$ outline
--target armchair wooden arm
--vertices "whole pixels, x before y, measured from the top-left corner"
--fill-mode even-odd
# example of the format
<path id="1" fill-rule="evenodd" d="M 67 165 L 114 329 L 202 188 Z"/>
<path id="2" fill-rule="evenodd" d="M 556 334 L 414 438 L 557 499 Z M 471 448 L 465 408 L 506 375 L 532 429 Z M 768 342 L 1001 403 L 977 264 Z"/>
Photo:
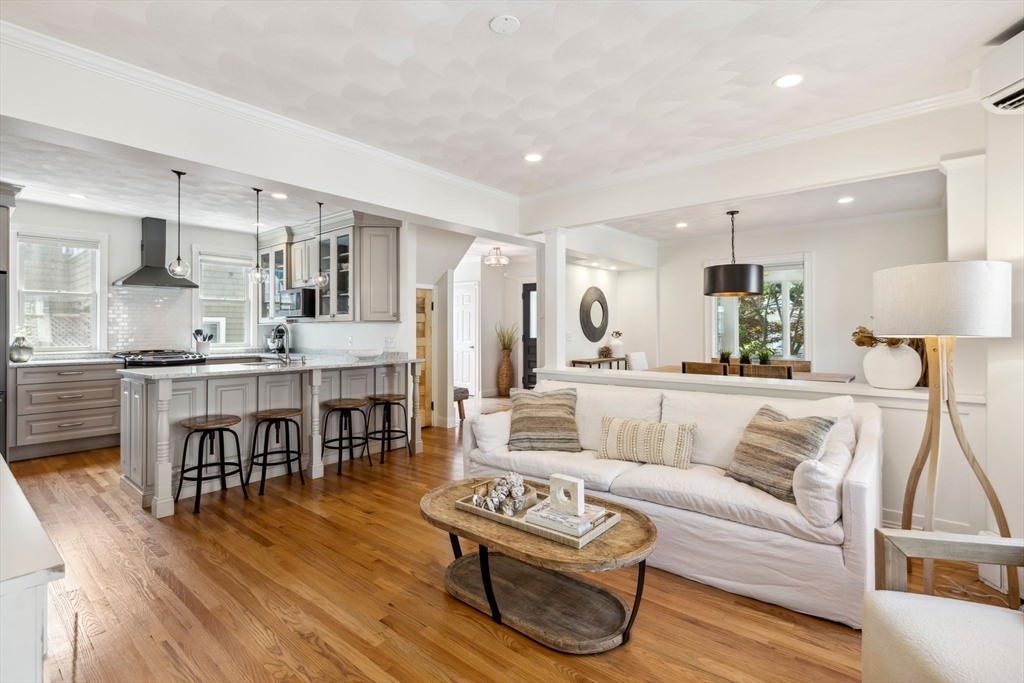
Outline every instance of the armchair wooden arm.
<path id="1" fill-rule="evenodd" d="M 908 558 L 936 559 L 1009 566 L 1024 566 L 1024 539 L 980 536 L 911 530 L 875 528 L 875 549 L 876 589 L 906 592 Z"/>

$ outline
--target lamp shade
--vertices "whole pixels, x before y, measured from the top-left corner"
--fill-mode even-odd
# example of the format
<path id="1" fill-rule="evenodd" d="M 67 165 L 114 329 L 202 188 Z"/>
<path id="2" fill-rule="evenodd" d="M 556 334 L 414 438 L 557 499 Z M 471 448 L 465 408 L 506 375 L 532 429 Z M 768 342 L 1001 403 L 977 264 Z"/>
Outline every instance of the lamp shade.
<path id="1" fill-rule="evenodd" d="M 733 263 L 704 267 L 704 296 L 729 296 L 734 297 L 763 295 L 764 266 L 752 264 L 737 264 Z"/>
<path id="2" fill-rule="evenodd" d="M 873 274 L 873 303 L 874 333 L 879 336 L 908 337 L 941 336 L 970 337 L 1011 337 L 1011 263 L 995 261 L 952 261 L 902 266 L 878 271 Z"/>

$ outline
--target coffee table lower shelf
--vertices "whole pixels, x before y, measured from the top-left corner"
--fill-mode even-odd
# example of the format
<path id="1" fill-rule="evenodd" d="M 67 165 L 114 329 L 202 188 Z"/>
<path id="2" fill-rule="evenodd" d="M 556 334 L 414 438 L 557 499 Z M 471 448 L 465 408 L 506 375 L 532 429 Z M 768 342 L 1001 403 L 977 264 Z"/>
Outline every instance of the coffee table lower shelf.
<path id="1" fill-rule="evenodd" d="M 463 555 L 449 565 L 446 572 L 446 588 L 453 597 L 491 616 L 497 622 L 503 624 L 552 649 L 571 654 L 590 654 L 608 651 L 628 641 L 633 611 L 618 595 L 598 585 L 570 574 L 534 566 L 495 552 L 490 553 L 484 548 L 482 552 Z M 640 565 L 637 604 L 642 590 L 644 563 Z M 490 576 L 491 596 L 485 579 Z"/>

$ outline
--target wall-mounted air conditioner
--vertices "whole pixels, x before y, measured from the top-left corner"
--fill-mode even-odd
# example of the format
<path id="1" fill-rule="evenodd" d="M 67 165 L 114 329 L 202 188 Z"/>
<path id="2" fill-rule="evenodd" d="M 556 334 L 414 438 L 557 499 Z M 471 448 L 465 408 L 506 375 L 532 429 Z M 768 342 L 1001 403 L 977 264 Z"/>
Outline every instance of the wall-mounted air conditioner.
<path id="1" fill-rule="evenodd" d="M 982 58 L 979 71 L 979 90 L 984 107 L 995 114 L 1024 114 L 1024 32 L 1021 32 Z"/>

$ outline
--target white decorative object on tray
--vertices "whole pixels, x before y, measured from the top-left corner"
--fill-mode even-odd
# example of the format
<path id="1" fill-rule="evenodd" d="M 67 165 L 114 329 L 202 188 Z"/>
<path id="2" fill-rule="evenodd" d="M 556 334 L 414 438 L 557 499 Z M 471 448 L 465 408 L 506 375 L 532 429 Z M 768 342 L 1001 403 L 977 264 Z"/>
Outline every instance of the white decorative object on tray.
<path id="1" fill-rule="evenodd" d="M 590 531 L 596 521 L 602 518 L 607 510 L 603 507 L 587 504 L 582 515 L 572 515 L 559 512 L 553 508 L 554 499 L 550 497 L 546 501 L 540 502 L 528 509 L 525 519 L 531 523 L 578 537 Z"/>
<path id="2" fill-rule="evenodd" d="M 552 474 L 550 478 L 550 506 L 554 511 L 569 515 L 582 516 L 584 512 L 584 480 L 566 475 L 560 474 Z"/>

